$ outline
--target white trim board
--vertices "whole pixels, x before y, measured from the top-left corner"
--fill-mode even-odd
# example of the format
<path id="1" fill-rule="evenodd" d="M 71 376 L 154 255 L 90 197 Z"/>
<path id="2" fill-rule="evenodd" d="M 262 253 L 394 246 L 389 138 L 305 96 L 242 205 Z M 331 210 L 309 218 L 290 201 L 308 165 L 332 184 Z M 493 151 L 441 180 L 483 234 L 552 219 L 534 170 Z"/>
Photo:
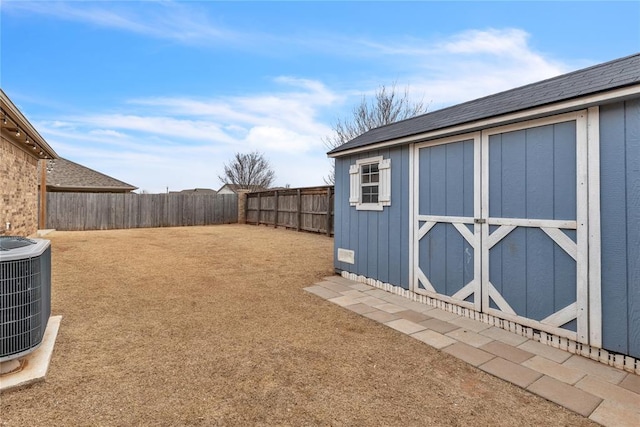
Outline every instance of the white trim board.
<path id="1" fill-rule="evenodd" d="M 480 225 L 474 223 L 474 218 L 479 216 L 480 210 L 480 191 L 481 185 L 479 176 L 480 166 L 479 154 L 481 145 L 481 132 L 474 132 L 411 145 L 410 198 L 410 227 L 412 227 L 410 247 L 411 254 L 410 271 L 415 273 L 410 282 L 410 289 L 414 292 L 447 300 L 459 305 L 480 310 L 481 305 L 479 276 L 481 267 L 480 260 Z M 420 214 L 418 205 L 420 185 L 419 173 L 420 167 L 420 150 L 451 143 L 465 142 L 472 141 L 474 152 L 474 217 L 466 217 L 428 215 Z M 436 223 L 444 223 L 453 225 L 467 242 L 474 248 L 474 279 L 453 296 L 448 296 L 436 293 L 419 266 L 419 249 L 420 241 Z M 464 301 L 470 294 L 474 294 L 474 302 Z M 473 231 L 469 230 L 464 224 L 474 224 Z M 420 283 L 424 284 L 426 289 L 420 288 Z M 462 300 L 458 299 L 461 295 L 465 295 Z"/>
<path id="2" fill-rule="evenodd" d="M 577 285 L 577 341 L 584 343 L 589 343 L 589 311 L 588 307 L 589 301 L 588 265 L 589 257 L 588 237 L 589 233 L 588 226 L 588 187 L 587 126 L 587 110 L 580 112 L 576 120 L 576 160 L 577 166 L 576 199 L 577 241 L 576 275 Z"/>
<path id="3" fill-rule="evenodd" d="M 602 307 L 601 284 L 601 227 L 600 216 L 601 212 L 600 199 L 600 153 L 599 106 L 588 108 L 587 115 L 587 141 L 588 163 L 588 226 L 589 234 L 588 239 L 589 251 L 588 292 L 589 304 L 589 339 L 592 346 L 602 348 Z"/>
<path id="4" fill-rule="evenodd" d="M 415 170 L 414 164 L 415 158 L 415 144 L 410 144 L 409 147 L 409 198 L 408 202 L 409 208 L 407 213 L 408 217 L 408 232 L 409 252 L 408 256 L 409 266 L 409 288 L 413 290 L 414 288 L 415 272 L 415 265 L 417 265 L 417 254 L 414 248 L 414 240 L 417 235 L 417 228 L 418 228 L 414 222 L 414 204 L 416 196 L 417 187 L 416 180 L 414 176 Z"/>

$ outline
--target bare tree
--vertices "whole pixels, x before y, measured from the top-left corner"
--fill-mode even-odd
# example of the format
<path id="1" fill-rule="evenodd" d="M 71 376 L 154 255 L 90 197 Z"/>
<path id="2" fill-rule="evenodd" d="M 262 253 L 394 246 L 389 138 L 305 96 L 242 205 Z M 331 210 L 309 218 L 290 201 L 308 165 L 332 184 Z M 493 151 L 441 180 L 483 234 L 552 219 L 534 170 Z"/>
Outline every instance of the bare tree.
<path id="1" fill-rule="evenodd" d="M 383 85 L 377 90 L 372 102 L 363 95 L 360 104 L 353 108 L 353 115 L 346 119 L 338 119 L 332 127 L 334 133 L 330 136 L 323 138 L 323 143 L 328 150 L 333 149 L 372 129 L 421 114 L 426 113 L 428 108 L 422 101 L 416 102 L 410 102 L 408 88 L 405 89 L 402 95 L 398 95 L 395 82 L 389 89 Z M 332 162 L 330 174 L 324 178 L 325 183 L 331 185 L 335 184 L 335 163 Z"/>
<path id="2" fill-rule="evenodd" d="M 231 184 L 238 185 L 240 189 L 256 190 L 269 188 L 275 179 L 275 174 L 270 164 L 263 154 L 257 151 L 245 154 L 235 153 L 233 158 L 229 163 L 224 165 L 224 175 L 218 175 L 219 180 L 224 184 Z"/>

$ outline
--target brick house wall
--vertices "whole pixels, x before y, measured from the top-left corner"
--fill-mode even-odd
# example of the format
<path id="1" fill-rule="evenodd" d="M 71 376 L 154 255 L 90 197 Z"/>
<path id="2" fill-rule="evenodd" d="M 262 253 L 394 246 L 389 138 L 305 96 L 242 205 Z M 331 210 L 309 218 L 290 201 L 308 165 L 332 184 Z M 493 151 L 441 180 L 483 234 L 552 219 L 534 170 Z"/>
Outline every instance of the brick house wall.
<path id="1" fill-rule="evenodd" d="M 30 236 L 36 233 L 38 229 L 38 160 L 3 137 L 0 140 L 0 235 Z M 7 221 L 11 224 L 10 229 L 6 229 Z"/>

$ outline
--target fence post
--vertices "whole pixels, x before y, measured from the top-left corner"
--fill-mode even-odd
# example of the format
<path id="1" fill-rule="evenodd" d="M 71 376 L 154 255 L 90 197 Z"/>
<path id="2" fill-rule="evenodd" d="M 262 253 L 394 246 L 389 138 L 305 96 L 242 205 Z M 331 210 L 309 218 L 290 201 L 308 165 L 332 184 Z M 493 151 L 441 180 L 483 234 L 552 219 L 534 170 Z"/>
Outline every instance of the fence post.
<path id="1" fill-rule="evenodd" d="M 302 214 L 301 212 L 302 208 L 301 199 L 301 190 L 299 187 L 297 190 L 297 231 L 301 231 L 301 218 Z"/>
<path id="2" fill-rule="evenodd" d="M 246 224 L 247 214 L 247 193 L 250 191 L 245 189 L 237 190 L 238 198 L 237 202 L 238 204 L 238 224 Z"/>
<path id="3" fill-rule="evenodd" d="M 331 187 L 327 187 L 327 207 L 326 228 L 326 232 L 328 237 L 332 236 L 331 235 L 331 223 L 332 225 L 331 216 L 332 211 L 331 196 Z"/>
<path id="4" fill-rule="evenodd" d="M 258 199 L 257 206 L 257 216 L 256 225 L 258 225 L 258 227 L 261 223 L 261 195 L 259 192 L 257 198 Z"/>
<path id="5" fill-rule="evenodd" d="M 276 189 L 274 192 L 274 228 L 277 228 L 278 222 L 278 192 Z"/>

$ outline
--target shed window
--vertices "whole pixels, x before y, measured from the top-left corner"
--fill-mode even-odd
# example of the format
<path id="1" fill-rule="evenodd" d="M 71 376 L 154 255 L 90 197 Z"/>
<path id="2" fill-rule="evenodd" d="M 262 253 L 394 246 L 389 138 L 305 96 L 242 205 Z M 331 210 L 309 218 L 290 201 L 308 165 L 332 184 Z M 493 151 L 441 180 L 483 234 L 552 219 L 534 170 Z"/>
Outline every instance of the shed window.
<path id="1" fill-rule="evenodd" d="M 363 203 L 378 203 L 379 187 L 379 174 L 378 163 L 372 164 L 362 165 L 360 170 L 362 192 L 361 201 Z"/>
<path id="2" fill-rule="evenodd" d="M 355 164 L 350 166 L 350 205 L 355 206 L 357 210 L 383 210 L 384 206 L 390 206 L 390 159 L 384 159 L 380 156 L 370 158 L 357 160 Z"/>

